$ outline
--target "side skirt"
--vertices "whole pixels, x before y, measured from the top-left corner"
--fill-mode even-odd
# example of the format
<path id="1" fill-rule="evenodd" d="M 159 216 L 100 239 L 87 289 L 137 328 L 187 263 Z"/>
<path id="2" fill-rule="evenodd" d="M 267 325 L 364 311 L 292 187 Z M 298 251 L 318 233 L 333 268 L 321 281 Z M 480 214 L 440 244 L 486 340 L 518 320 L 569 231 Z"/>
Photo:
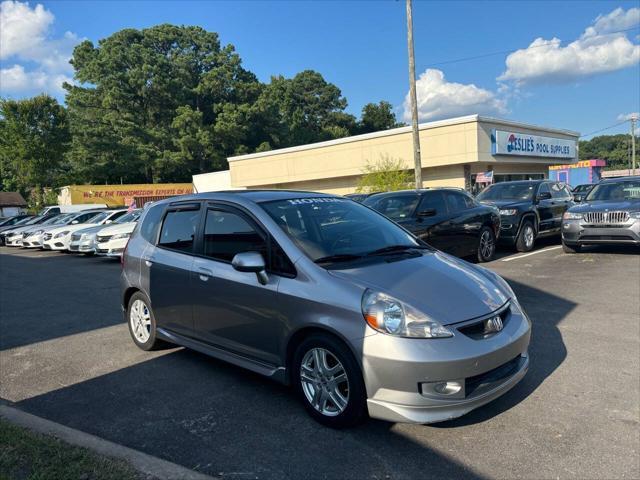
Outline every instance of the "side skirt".
<path id="1" fill-rule="evenodd" d="M 157 336 L 161 339 L 199 352 L 270 378 L 280 383 L 287 384 L 286 368 L 282 366 L 278 367 L 257 361 L 224 349 L 172 332 L 162 328 L 157 328 Z"/>

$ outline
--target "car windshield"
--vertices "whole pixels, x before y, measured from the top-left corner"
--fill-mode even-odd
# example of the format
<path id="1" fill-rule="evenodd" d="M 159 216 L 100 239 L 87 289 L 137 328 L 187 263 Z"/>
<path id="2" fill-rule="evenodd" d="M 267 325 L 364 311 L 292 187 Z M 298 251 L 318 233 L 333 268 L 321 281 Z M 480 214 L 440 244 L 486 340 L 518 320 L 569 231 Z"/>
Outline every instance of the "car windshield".
<path id="1" fill-rule="evenodd" d="M 124 223 L 137 222 L 138 219 L 141 213 L 141 210 L 135 210 L 131 212 L 126 214 L 114 221 L 115 224 L 120 224 Z"/>
<path id="2" fill-rule="evenodd" d="M 626 201 L 633 200 L 640 201 L 640 180 L 622 180 L 620 181 L 599 183 L 592 189 L 586 198 L 587 201 Z"/>
<path id="3" fill-rule="evenodd" d="M 46 224 L 52 225 L 56 225 L 65 224 L 72 220 L 76 215 L 77 214 L 65 214 L 57 217 L 54 217 L 51 222 L 47 221 Z"/>
<path id="4" fill-rule="evenodd" d="M 311 198 L 296 198 L 266 202 L 260 205 L 309 258 L 319 263 L 353 259 L 385 249 L 419 248 L 421 246 L 413 236 L 381 215 L 358 203 L 344 198 L 328 197 L 315 197 Z"/>
<path id="5" fill-rule="evenodd" d="M 100 223 L 106 219 L 111 213 L 112 212 L 101 212 L 96 215 L 92 217 L 91 217 L 84 222 L 82 223 Z"/>
<path id="6" fill-rule="evenodd" d="M 579 185 L 572 191 L 576 193 L 581 193 L 591 188 L 591 185 Z"/>
<path id="7" fill-rule="evenodd" d="M 480 193 L 478 194 L 477 199 L 481 201 L 502 200 L 532 200 L 535 189 L 535 184 L 531 183 L 498 183 L 488 187 Z"/>
<path id="8" fill-rule="evenodd" d="M 18 227 L 16 226 L 30 225 L 32 221 L 36 221 L 41 217 L 27 217 L 20 220 L 12 225 Z"/>

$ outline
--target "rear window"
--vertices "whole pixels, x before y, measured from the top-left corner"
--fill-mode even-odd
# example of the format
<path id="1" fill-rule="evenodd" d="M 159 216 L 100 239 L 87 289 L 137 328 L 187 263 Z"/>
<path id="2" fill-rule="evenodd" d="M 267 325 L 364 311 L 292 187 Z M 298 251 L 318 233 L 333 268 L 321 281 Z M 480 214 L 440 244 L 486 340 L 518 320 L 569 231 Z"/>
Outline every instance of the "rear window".
<path id="1" fill-rule="evenodd" d="M 146 240 L 151 243 L 155 243 L 157 237 L 158 227 L 161 220 L 164 209 L 164 205 L 155 205 L 157 206 L 150 207 L 149 210 L 144 217 L 140 231 L 141 236 Z"/>
<path id="2" fill-rule="evenodd" d="M 158 246 L 189 253 L 193 252 L 194 241 L 200 214 L 200 210 L 179 210 L 167 212 L 161 230 Z"/>
<path id="3" fill-rule="evenodd" d="M 411 216 L 417 205 L 419 200 L 419 195 L 392 195 L 378 199 L 372 198 L 371 201 L 367 200 L 362 203 L 369 206 L 386 216 L 394 220 L 401 220 Z"/>

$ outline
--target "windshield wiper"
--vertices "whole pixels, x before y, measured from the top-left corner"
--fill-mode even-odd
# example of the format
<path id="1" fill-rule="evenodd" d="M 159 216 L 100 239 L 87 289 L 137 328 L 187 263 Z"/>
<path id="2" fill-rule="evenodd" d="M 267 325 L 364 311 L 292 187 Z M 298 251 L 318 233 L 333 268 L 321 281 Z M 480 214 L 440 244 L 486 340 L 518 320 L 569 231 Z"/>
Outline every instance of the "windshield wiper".
<path id="1" fill-rule="evenodd" d="M 314 260 L 315 263 L 329 263 L 346 262 L 355 260 L 359 259 L 363 257 L 363 255 L 355 254 L 335 254 L 333 255 L 325 256 Z"/>
<path id="2" fill-rule="evenodd" d="M 409 250 L 420 249 L 430 249 L 430 247 L 423 245 L 392 245 L 390 246 L 384 247 L 367 253 L 366 256 L 372 256 L 385 254 L 390 253 L 401 252 Z"/>

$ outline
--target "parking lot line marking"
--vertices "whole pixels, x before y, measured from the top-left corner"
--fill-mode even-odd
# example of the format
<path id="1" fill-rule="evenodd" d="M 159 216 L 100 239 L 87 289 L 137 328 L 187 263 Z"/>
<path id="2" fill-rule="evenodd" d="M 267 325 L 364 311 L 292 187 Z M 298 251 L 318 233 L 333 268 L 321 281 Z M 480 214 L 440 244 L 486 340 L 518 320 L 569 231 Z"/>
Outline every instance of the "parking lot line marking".
<path id="1" fill-rule="evenodd" d="M 514 257 L 510 257 L 501 260 L 504 262 L 515 260 L 533 255 L 561 248 L 560 244 L 559 246 L 554 246 L 543 249 Z"/>

